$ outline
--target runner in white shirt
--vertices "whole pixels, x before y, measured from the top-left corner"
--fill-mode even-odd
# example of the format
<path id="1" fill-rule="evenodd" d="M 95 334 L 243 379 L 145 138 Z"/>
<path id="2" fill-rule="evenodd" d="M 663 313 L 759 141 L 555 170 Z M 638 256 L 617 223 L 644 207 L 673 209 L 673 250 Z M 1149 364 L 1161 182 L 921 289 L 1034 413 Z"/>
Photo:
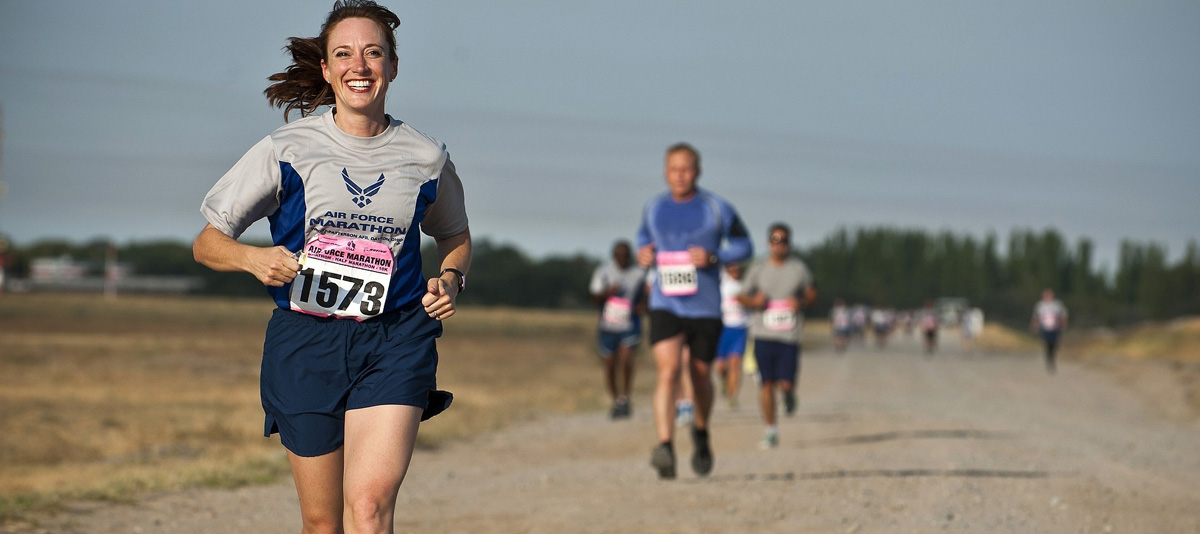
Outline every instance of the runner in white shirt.
<path id="1" fill-rule="evenodd" d="M 887 308 L 874 308 L 871 313 L 871 321 L 872 329 L 876 342 L 879 347 L 884 347 L 894 327 L 895 318 L 895 314 L 894 310 Z"/>
<path id="2" fill-rule="evenodd" d="M 852 329 L 850 313 L 842 298 L 837 298 L 830 312 L 830 320 L 835 342 L 835 352 L 840 353 L 844 352 Z"/>
<path id="3" fill-rule="evenodd" d="M 605 380 L 612 402 L 610 417 L 614 419 L 630 417 L 631 413 L 629 396 L 631 392 L 634 369 L 634 355 L 641 338 L 641 315 L 644 311 L 645 295 L 645 270 L 632 262 L 632 247 L 628 241 L 621 240 L 615 243 L 612 250 L 612 262 L 601 265 L 594 272 L 589 285 L 589 292 L 593 300 L 601 307 L 598 328 L 598 351 L 604 362 L 605 370 Z"/>
<path id="4" fill-rule="evenodd" d="M 742 360 L 748 339 L 748 312 L 738 299 L 743 287 L 742 279 L 743 275 L 741 263 L 734 262 L 727 265 L 721 277 L 720 290 L 722 298 L 721 306 L 723 327 L 716 354 L 715 367 L 722 380 L 723 392 L 732 409 L 737 409 L 741 377 Z"/>
<path id="5" fill-rule="evenodd" d="M 297 490 L 304 532 L 391 532 L 397 494 L 409 466 L 420 421 L 449 407 L 450 394 L 436 390 L 437 340 L 442 331 L 440 322 L 456 314 L 455 298 L 464 289 L 472 252 L 461 183 L 443 145 L 385 113 L 386 92 L 397 73 L 395 35 L 400 19 L 388 9 L 366 0 L 344 0 L 336 2 L 316 38 L 290 38 L 291 66 L 269 78 L 268 100 L 288 112 L 298 110 L 304 118 L 282 127 L 252 147 L 209 192 L 200 208 L 208 223 L 193 243 L 196 260 L 214 270 L 250 272 L 267 287 L 277 306 L 267 327 L 261 376 L 266 435 L 278 432 L 286 449 Z M 426 281 L 421 275 L 420 232 L 431 235 L 437 243 L 441 274 Z M 236 240 L 253 222 L 269 219 L 274 247 L 254 247 Z M 335 108 L 321 115 L 308 116 L 325 104 Z"/>
<path id="6" fill-rule="evenodd" d="M 1056 371 L 1056 352 L 1060 336 L 1067 326 L 1068 316 L 1067 310 L 1063 303 L 1055 298 L 1053 290 L 1047 288 L 1043 291 L 1042 298 L 1035 306 L 1030 326 L 1031 330 L 1038 332 L 1044 341 L 1045 349 L 1045 360 L 1047 372 L 1053 375 Z"/>

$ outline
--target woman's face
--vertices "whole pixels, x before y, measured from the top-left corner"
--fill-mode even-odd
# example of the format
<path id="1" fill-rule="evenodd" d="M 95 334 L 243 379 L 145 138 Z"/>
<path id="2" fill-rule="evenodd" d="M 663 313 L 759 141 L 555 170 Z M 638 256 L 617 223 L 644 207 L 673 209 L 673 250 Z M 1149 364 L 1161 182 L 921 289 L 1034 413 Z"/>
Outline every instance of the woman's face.
<path id="1" fill-rule="evenodd" d="M 384 104 L 388 85 L 396 76 L 397 58 L 388 58 L 387 40 L 380 25 L 367 18 L 349 18 L 339 22 L 330 30 L 326 46 L 327 59 L 322 61 L 323 78 L 333 87 L 338 112 L 351 112 L 382 120 L 384 115 Z"/>

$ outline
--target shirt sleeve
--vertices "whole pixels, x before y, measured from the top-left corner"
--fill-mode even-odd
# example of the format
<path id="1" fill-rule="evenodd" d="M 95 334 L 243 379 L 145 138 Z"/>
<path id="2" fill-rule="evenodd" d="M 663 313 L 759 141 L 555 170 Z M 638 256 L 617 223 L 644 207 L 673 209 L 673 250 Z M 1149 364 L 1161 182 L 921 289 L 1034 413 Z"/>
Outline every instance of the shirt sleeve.
<path id="1" fill-rule="evenodd" d="M 200 211 L 207 221 L 224 234 L 236 239 L 253 223 L 278 210 L 282 171 L 271 138 L 267 136 L 254 145 L 210 190 L 203 200 Z"/>
<path id="2" fill-rule="evenodd" d="M 724 246 L 717 253 L 718 258 L 722 264 L 740 262 L 753 256 L 753 246 L 752 241 L 745 226 L 736 212 L 731 205 L 724 202 L 721 209 L 727 211 L 727 216 L 722 217 L 723 226 L 722 231 L 725 238 Z"/>
<path id="3" fill-rule="evenodd" d="M 434 238 L 444 238 L 459 234 L 468 228 L 468 221 L 465 205 L 465 196 L 463 186 L 452 161 L 447 157 L 438 179 L 436 201 L 429 207 L 421 224 L 422 231 Z"/>
<path id="4" fill-rule="evenodd" d="M 800 278 L 800 283 L 795 296 L 803 297 L 808 289 L 814 286 L 814 280 L 810 270 L 804 262 L 799 262 Z"/>
<path id="5" fill-rule="evenodd" d="M 604 273 L 605 268 L 601 267 L 594 271 L 589 284 L 589 293 L 592 295 L 598 295 L 602 294 L 605 288 Z"/>
<path id="6" fill-rule="evenodd" d="M 761 269 L 759 264 L 755 264 L 749 268 L 743 279 L 743 283 L 740 294 L 741 296 L 752 297 L 758 290 L 758 279 L 760 275 Z"/>

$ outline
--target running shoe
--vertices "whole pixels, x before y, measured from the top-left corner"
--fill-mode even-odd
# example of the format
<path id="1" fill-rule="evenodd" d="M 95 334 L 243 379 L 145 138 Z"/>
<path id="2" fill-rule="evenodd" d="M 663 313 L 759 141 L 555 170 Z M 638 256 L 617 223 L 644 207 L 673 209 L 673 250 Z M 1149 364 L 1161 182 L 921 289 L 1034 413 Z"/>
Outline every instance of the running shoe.
<path id="1" fill-rule="evenodd" d="M 797 407 L 797 398 L 794 390 L 783 392 L 783 398 L 786 416 L 793 416 Z"/>
<path id="2" fill-rule="evenodd" d="M 612 419 L 627 418 L 631 416 L 631 410 L 629 400 L 627 397 L 619 397 L 613 405 L 610 415 Z"/>
<path id="3" fill-rule="evenodd" d="M 698 476 L 706 476 L 711 472 L 713 465 L 713 455 L 709 443 L 708 430 L 702 430 L 692 427 L 692 435 L 695 445 L 695 450 L 691 461 L 693 469 Z"/>
<path id="4" fill-rule="evenodd" d="M 759 448 L 765 450 L 776 448 L 778 444 L 778 434 L 776 429 L 767 428 L 762 439 L 759 443 Z"/>
<path id="5" fill-rule="evenodd" d="M 689 401 L 678 401 L 676 408 L 676 417 L 675 421 L 677 427 L 682 427 L 689 426 L 694 420 L 694 409 L 693 404 Z"/>
<path id="6" fill-rule="evenodd" d="M 668 443 L 661 443 L 652 450 L 651 464 L 658 472 L 660 479 L 673 479 L 676 477 L 675 456 L 672 446 Z"/>

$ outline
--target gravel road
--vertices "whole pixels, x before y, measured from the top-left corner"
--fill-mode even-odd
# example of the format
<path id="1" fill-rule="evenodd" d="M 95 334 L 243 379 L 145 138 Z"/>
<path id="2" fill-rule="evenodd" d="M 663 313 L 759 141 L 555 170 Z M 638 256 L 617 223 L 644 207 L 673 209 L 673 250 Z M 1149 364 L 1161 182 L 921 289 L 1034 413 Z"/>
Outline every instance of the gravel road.
<path id="1" fill-rule="evenodd" d="M 399 499 L 397 532 L 531 533 L 800 532 L 832 533 L 913 532 L 1200 533 L 1200 420 L 1187 406 L 1169 365 L 1157 363 L 1062 364 L 1057 375 L 1049 376 L 1034 355 L 984 355 L 962 350 L 952 338 L 933 357 L 924 356 L 913 340 L 899 339 L 886 349 L 859 345 L 842 355 L 816 351 L 804 356 L 799 412 L 781 423 L 779 448 L 763 452 L 756 447 L 763 430 L 751 391 L 744 391 L 737 412 L 719 400 L 713 423 L 714 472 L 698 479 L 687 466 L 692 446 L 685 432 L 677 441 L 681 477 L 660 482 L 647 462 L 654 441 L 647 399 L 635 399 L 633 419 L 612 423 L 602 413 L 540 418 L 465 442 L 417 453 Z M 40 523 L 42 531 L 58 533 L 298 533 L 298 508 L 289 482 L 231 491 L 196 490 L 153 497 L 133 505 L 83 504 Z"/>

